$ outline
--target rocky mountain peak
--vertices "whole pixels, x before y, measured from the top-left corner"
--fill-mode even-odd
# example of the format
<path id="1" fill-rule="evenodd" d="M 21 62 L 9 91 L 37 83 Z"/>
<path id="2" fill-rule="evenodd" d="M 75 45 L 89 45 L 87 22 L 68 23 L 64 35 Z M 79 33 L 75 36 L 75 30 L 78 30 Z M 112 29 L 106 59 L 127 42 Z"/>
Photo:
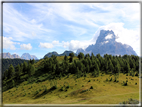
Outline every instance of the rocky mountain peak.
<path id="1" fill-rule="evenodd" d="M 101 30 L 99 35 L 96 41 L 96 44 L 94 45 L 90 45 L 83 51 L 80 49 L 78 49 L 76 53 L 78 54 L 79 52 L 83 52 L 85 54 L 89 53 L 89 54 L 93 53 L 95 55 L 99 53 L 99 54 L 103 56 L 104 54 L 119 55 L 126 55 L 124 54 L 131 55 L 137 55 L 135 51 L 134 51 L 132 47 L 126 44 L 122 44 L 122 43 L 116 41 L 117 36 L 116 36 L 112 30 L 111 31 L 109 30 Z"/>
<path id="2" fill-rule="evenodd" d="M 100 34 L 97 39 L 96 44 L 97 45 L 109 43 L 113 43 L 111 44 L 115 43 L 116 36 L 112 30 L 111 31 L 107 30 L 108 31 L 104 30 L 102 30 L 101 29 Z"/>

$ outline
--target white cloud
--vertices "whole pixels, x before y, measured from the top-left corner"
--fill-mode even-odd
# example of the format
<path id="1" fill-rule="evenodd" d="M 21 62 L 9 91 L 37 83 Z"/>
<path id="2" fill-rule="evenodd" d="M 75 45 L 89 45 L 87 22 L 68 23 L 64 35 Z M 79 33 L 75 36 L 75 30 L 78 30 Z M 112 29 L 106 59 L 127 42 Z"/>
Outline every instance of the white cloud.
<path id="1" fill-rule="evenodd" d="M 17 44 L 11 40 L 14 39 L 12 37 L 8 37 L 7 39 L 7 37 L 3 37 L 3 47 L 4 49 L 8 49 L 15 50 L 17 48 L 13 45 L 15 44 Z"/>
<path id="2" fill-rule="evenodd" d="M 53 45 L 50 43 L 41 43 L 41 41 L 39 47 L 42 48 L 53 48 Z"/>
<path id="3" fill-rule="evenodd" d="M 94 44 L 93 42 L 89 41 L 82 41 L 74 40 L 69 41 L 71 42 L 66 42 L 62 41 L 63 47 L 66 48 L 68 47 L 70 49 L 68 50 L 75 51 L 80 48 L 84 49 L 88 47 L 89 45 Z"/>
<path id="4" fill-rule="evenodd" d="M 69 42 L 66 42 L 62 41 L 63 47 L 65 48 L 69 46 Z"/>
<path id="5" fill-rule="evenodd" d="M 111 39 L 113 35 L 111 34 L 110 34 L 106 36 L 105 39 Z"/>
<path id="6" fill-rule="evenodd" d="M 52 43 L 54 45 L 60 44 L 59 43 L 59 41 L 54 40 Z"/>
<path id="7" fill-rule="evenodd" d="M 22 50 L 31 50 L 32 48 L 31 44 L 30 43 L 28 44 L 21 44 L 20 46 Z"/>

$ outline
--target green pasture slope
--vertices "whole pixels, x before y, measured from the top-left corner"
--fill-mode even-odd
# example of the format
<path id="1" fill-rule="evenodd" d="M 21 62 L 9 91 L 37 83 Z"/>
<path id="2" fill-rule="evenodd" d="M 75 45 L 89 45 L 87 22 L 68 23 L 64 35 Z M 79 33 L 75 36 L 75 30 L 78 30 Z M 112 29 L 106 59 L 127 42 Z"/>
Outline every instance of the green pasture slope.
<path id="1" fill-rule="evenodd" d="M 3 91 L 3 104 L 114 104 L 127 103 L 123 101 L 127 101 L 133 99 L 139 102 L 139 75 L 136 75 L 136 71 L 132 76 L 131 72 L 132 72 L 130 68 L 130 72 L 126 73 L 120 72 L 116 74 L 110 72 L 106 73 L 102 71 L 99 71 L 99 73 L 96 77 L 91 71 L 85 74 L 81 73 L 80 77 L 78 73 L 72 74 L 74 73 L 65 74 L 60 76 L 56 75 L 56 77 L 52 78 L 49 77 L 51 76 L 48 71 L 42 69 L 47 60 L 49 60 L 48 58 L 46 59 L 42 59 L 32 65 L 35 67 L 35 73 L 30 77 L 28 77 L 28 74 L 21 73 L 20 78 L 24 79 L 26 81 L 22 81 L 14 84 L 13 87 L 9 88 L 5 88 L 5 91 Z M 4 81 L 3 85 L 6 87 L 6 84 L 10 84 L 11 80 L 17 77 L 13 77 L 9 79 L 3 79 Z M 56 58 L 59 63 L 62 64 L 65 60 L 64 56 L 60 56 Z M 74 57 L 74 60 L 79 61 L 78 57 Z M 70 65 L 74 62 L 70 62 L 69 65 Z M 70 59 L 69 55 L 67 58 Z"/>

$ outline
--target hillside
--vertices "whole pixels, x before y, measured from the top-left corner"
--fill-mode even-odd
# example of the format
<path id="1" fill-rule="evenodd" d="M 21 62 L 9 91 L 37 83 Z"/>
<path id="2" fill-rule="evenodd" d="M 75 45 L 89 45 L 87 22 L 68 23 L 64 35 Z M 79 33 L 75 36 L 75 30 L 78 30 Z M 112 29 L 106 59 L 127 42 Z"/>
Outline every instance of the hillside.
<path id="1" fill-rule="evenodd" d="M 42 59 L 35 63 L 31 61 L 29 64 L 23 64 L 23 69 L 16 67 L 15 70 L 16 71 L 15 75 L 10 75 L 8 78 L 4 77 L 3 82 L 3 103 L 6 104 L 118 104 L 131 98 L 134 99 L 139 100 L 139 76 L 140 76 L 138 71 L 139 67 L 139 57 L 131 55 L 131 56 L 127 55 L 116 57 L 118 56 L 105 55 L 102 58 L 99 54 L 95 56 L 92 53 L 92 56 L 84 56 L 81 52 L 77 57 L 72 57 L 73 59 L 69 56 L 68 57 L 62 56 L 52 56 L 51 58 L 47 58 Z M 12 66 L 10 70 L 14 68 L 12 68 Z M 27 67 L 27 69 L 24 68 Z M 13 72 L 15 71 L 10 71 Z"/>

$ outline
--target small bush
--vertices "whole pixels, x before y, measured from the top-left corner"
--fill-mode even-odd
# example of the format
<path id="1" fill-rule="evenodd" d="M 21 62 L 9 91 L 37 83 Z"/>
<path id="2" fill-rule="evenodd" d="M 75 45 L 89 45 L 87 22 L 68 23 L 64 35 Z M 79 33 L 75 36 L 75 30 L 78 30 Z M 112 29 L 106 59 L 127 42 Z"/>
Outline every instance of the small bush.
<path id="1" fill-rule="evenodd" d="M 123 84 L 121 85 L 126 86 L 128 85 L 127 82 L 123 81 Z"/>
<path id="2" fill-rule="evenodd" d="M 137 85 L 137 83 L 134 84 Z"/>
<path id="3" fill-rule="evenodd" d="M 84 87 L 84 85 L 81 86 Z"/>
<path id="4" fill-rule="evenodd" d="M 64 91 L 62 86 L 60 90 L 60 91 Z"/>
<path id="5" fill-rule="evenodd" d="M 87 81 L 90 82 L 91 82 L 91 80 Z"/>
<path id="6" fill-rule="evenodd" d="M 111 77 L 109 81 L 112 81 L 112 77 Z"/>
<path id="7" fill-rule="evenodd" d="M 67 90 L 70 86 L 68 86 L 70 85 L 66 86 Z"/>
<path id="8" fill-rule="evenodd" d="M 129 99 L 127 100 L 129 101 L 124 101 L 121 103 L 119 104 L 139 104 L 139 101 L 131 98 Z"/>
<path id="9" fill-rule="evenodd" d="M 93 89 L 93 86 L 91 86 L 90 89 Z"/>
<path id="10" fill-rule="evenodd" d="M 54 90 L 58 88 L 57 87 L 56 84 L 54 87 L 53 85 L 50 89 L 50 90 Z"/>
<path id="11" fill-rule="evenodd" d="M 136 71 L 135 76 L 138 76 L 138 73 Z"/>
<path id="12" fill-rule="evenodd" d="M 88 91 L 88 89 L 84 90 L 83 90 L 79 93 L 82 93 Z"/>

